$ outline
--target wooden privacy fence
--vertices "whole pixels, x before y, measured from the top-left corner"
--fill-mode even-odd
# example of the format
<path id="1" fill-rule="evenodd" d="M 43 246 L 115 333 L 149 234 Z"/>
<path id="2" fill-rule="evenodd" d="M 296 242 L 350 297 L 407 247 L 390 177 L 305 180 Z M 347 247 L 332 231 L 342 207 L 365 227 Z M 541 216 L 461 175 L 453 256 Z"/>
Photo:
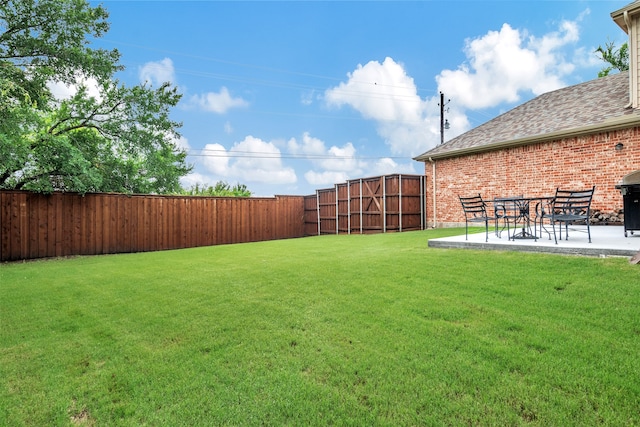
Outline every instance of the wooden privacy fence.
<path id="1" fill-rule="evenodd" d="M 316 195 L 305 197 L 305 230 L 309 235 L 315 226 L 315 234 L 364 233 L 398 232 L 424 229 L 426 224 L 425 211 L 425 177 L 420 175 L 406 175 L 397 174 L 367 178 L 355 179 L 337 185 L 333 188 L 317 190 Z M 315 208 L 316 212 L 311 211 Z"/>
<path id="2" fill-rule="evenodd" d="M 232 198 L 99 194 L 86 194 L 56 193 L 48 195 L 17 191 L 0 191 L 0 261 L 79 255 L 85 255 L 151 251 L 300 237 L 305 236 L 303 196 L 280 196 L 273 198 Z"/>
<path id="3" fill-rule="evenodd" d="M 35 258 L 151 251 L 301 237 L 321 234 L 397 232 L 424 229 L 426 224 L 425 211 L 425 176 L 400 174 L 350 180 L 329 189 L 317 190 L 314 196 L 279 196 L 272 198 L 247 198 L 96 194 L 55 193 L 48 195 L 19 191 L 0 191 L 0 262 Z"/>

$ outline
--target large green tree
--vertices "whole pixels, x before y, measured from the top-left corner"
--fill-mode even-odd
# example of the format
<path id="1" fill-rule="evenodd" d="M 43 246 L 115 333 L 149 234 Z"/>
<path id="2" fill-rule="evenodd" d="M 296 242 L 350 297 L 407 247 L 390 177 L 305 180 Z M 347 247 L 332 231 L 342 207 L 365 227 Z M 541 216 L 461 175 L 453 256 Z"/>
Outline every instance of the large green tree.
<path id="1" fill-rule="evenodd" d="M 177 192 L 180 188 L 179 178 L 192 170 L 186 163 L 186 153 L 176 145 L 180 124 L 170 119 L 170 111 L 178 102 L 181 96 L 168 83 L 155 88 L 143 84 L 131 87 L 122 84 L 114 77 L 121 68 L 118 51 L 91 48 L 89 39 L 100 37 L 108 30 L 107 11 L 100 6 L 92 7 L 84 0 L 0 0 L 0 189 L 26 189 L 40 192 L 63 191 L 101 191 L 151 193 Z M 55 82 L 74 86 L 76 92 L 69 98 L 55 99 L 49 87 Z"/>

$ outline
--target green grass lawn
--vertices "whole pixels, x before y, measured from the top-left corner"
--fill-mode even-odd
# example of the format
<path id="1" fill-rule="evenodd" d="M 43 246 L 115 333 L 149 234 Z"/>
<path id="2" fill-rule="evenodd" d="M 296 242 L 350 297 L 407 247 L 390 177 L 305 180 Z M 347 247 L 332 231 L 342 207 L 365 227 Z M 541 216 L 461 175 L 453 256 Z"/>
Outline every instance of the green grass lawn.
<path id="1" fill-rule="evenodd" d="M 457 229 L 378 235 L 329 236 L 150 253 L 86 257 L 0 265 L 0 425 L 390 425 L 638 425 L 640 421 L 640 268 L 621 258 L 596 258 L 488 251 L 428 249 L 427 239 L 461 232 Z"/>

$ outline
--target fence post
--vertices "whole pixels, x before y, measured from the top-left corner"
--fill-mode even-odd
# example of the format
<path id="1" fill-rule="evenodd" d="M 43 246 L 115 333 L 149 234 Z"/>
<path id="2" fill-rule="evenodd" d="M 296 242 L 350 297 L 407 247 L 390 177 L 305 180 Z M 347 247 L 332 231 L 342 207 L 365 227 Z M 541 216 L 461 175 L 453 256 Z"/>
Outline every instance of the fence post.
<path id="1" fill-rule="evenodd" d="M 348 234 L 351 234 L 351 202 L 350 187 L 350 183 L 347 179 L 347 210 Z"/>
<path id="2" fill-rule="evenodd" d="M 336 234 L 339 234 L 339 195 L 338 184 L 335 184 L 335 212 L 336 226 L 335 224 L 336 230 Z"/>
<path id="3" fill-rule="evenodd" d="M 386 233 L 386 228 L 387 230 L 386 223 L 387 219 L 386 218 L 386 212 L 387 208 L 386 203 L 386 176 L 381 176 L 382 182 L 382 199 L 381 197 L 382 205 L 383 227 L 383 233 Z"/>
<path id="4" fill-rule="evenodd" d="M 360 205 L 359 210 L 360 208 L 360 234 L 363 234 L 363 192 L 362 183 L 362 179 L 361 177 L 359 181 L 360 189 L 359 191 L 360 195 L 360 202 L 359 200 Z"/>
<path id="5" fill-rule="evenodd" d="M 321 228 L 320 209 L 320 205 L 319 190 L 316 190 L 316 197 L 317 217 L 317 221 L 318 235 L 321 235 Z"/>
<path id="6" fill-rule="evenodd" d="M 422 175 L 424 176 L 420 176 L 420 201 L 421 223 L 421 230 L 425 230 L 426 218 L 426 193 L 425 195 L 426 176 Z"/>

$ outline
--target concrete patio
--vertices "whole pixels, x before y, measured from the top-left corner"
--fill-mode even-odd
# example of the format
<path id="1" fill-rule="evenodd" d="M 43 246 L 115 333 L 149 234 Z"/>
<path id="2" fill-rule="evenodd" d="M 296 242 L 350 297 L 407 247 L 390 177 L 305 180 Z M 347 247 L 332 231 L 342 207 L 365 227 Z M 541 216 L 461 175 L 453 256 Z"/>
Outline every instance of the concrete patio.
<path id="1" fill-rule="evenodd" d="M 551 233 L 551 241 L 545 232 L 543 237 L 536 240 L 532 239 L 523 239 L 509 240 L 505 230 L 501 238 L 497 237 L 492 226 L 490 225 L 488 242 L 485 242 L 485 232 L 469 234 L 467 241 L 464 234 L 457 236 L 433 239 L 428 240 L 428 246 L 434 248 L 460 248 L 490 250 L 534 252 L 592 256 L 612 256 L 633 257 L 640 252 L 640 232 L 624 237 L 624 226 L 591 226 L 591 242 L 589 244 L 585 226 L 575 226 L 575 231 L 569 230 L 569 240 L 564 240 L 564 231 L 562 241 L 558 240 L 557 246 Z"/>

